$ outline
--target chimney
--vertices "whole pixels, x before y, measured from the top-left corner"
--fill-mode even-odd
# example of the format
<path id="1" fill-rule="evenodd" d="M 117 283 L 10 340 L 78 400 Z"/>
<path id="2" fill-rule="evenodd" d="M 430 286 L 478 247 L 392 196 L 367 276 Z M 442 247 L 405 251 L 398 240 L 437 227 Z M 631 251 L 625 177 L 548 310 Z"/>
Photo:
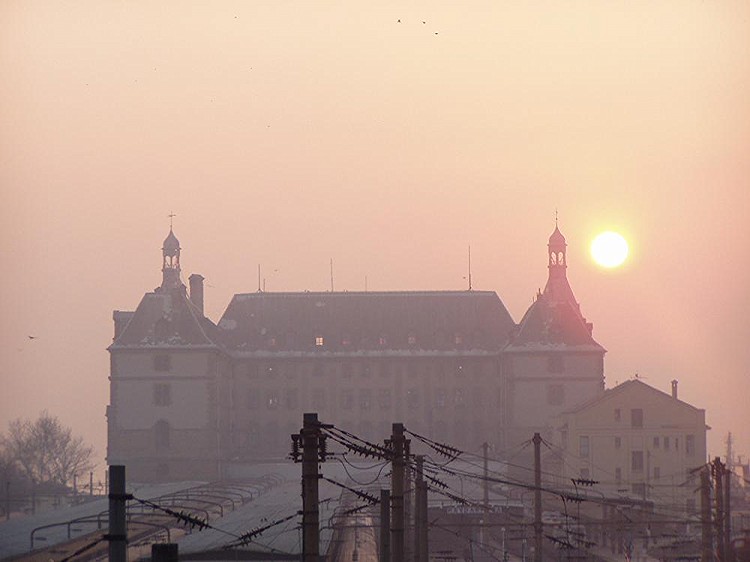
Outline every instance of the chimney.
<path id="1" fill-rule="evenodd" d="M 675 399 L 679 398 L 678 397 L 678 382 L 676 379 L 671 381 L 672 391 L 672 397 Z"/>
<path id="2" fill-rule="evenodd" d="M 195 306 L 199 309 L 201 315 L 204 315 L 204 290 L 203 285 L 204 277 L 199 274 L 195 273 L 190 275 L 189 279 L 190 291 L 190 299 Z"/>

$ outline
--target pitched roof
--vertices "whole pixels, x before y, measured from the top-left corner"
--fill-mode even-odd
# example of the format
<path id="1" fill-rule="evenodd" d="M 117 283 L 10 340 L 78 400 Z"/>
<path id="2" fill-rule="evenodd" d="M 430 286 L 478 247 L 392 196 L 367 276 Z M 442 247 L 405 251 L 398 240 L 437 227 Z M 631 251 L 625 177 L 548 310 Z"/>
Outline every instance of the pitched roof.
<path id="1" fill-rule="evenodd" d="M 516 351 L 532 349 L 536 350 L 541 347 L 546 347 L 551 349 L 570 348 L 580 348 L 593 350 L 604 351 L 604 348 L 593 339 L 590 326 L 580 312 L 577 303 L 568 299 L 555 299 L 550 292 L 541 293 L 527 311 L 519 324 L 519 329 L 506 349 L 512 351 Z"/>
<path id="2" fill-rule="evenodd" d="M 170 289 L 158 289 L 154 292 L 146 293 L 135 311 L 111 347 L 170 346 L 212 346 L 216 344 L 216 326 L 199 311 L 187 297 L 183 286 Z"/>
<path id="3" fill-rule="evenodd" d="M 491 291 L 419 291 L 413 292 L 350 292 L 252 293 L 235 295 L 218 324 L 221 340 L 227 348 L 242 351 L 332 351 L 339 352 L 377 350 L 480 350 L 497 352 L 501 350 L 515 324 L 497 294 Z"/>
<path id="4" fill-rule="evenodd" d="M 563 412 L 563 415 L 575 413 L 588 409 L 604 401 L 615 397 L 621 394 L 631 392 L 644 391 L 664 399 L 670 400 L 697 411 L 703 411 L 703 410 L 681 400 L 674 398 L 669 394 L 649 385 L 638 379 L 631 379 L 605 391 L 596 397 L 584 402 L 569 410 Z"/>

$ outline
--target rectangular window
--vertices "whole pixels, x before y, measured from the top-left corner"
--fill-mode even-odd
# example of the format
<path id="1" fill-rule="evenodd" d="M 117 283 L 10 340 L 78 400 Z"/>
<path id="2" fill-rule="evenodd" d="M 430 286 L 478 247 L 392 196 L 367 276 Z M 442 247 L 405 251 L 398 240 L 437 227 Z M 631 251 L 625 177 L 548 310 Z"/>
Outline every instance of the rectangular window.
<path id="1" fill-rule="evenodd" d="M 312 393 L 312 407 L 317 410 L 324 410 L 326 401 L 325 398 L 325 393 L 323 389 L 314 389 Z"/>
<path id="2" fill-rule="evenodd" d="M 687 456 L 694 456 L 695 452 L 695 435 L 691 434 L 685 436 L 685 450 Z"/>
<path id="3" fill-rule="evenodd" d="M 678 451 L 679 449 L 679 439 L 680 438 L 676 437 L 674 439 L 674 445 L 675 451 Z"/>
<path id="4" fill-rule="evenodd" d="M 654 467 L 653 473 L 653 477 L 655 480 L 659 480 L 660 478 L 660 467 Z"/>
<path id="5" fill-rule="evenodd" d="M 280 398 L 278 394 L 274 391 L 268 391 L 266 397 L 266 404 L 268 409 L 277 409 L 280 404 Z"/>
<path id="6" fill-rule="evenodd" d="M 364 389 L 365 390 L 360 390 L 359 395 L 360 409 L 363 411 L 368 411 L 371 409 L 372 403 L 371 395 L 371 391 Z"/>
<path id="7" fill-rule="evenodd" d="M 548 357 L 548 371 L 554 373 L 560 373 L 564 372 L 564 364 L 563 357 L 559 355 L 552 355 Z"/>
<path id="8" fill-rule="evenodd" d="M 381 410 L 391 410 L 391 389 L 381 389 L 378 394 L 378 398 L 379 404 Z"/>
<path id="9" fill-rule="evenodd" d="M 636 428 L 642 428 L 644 421 L 643 410 L 639 408 L 637 409 L 631 409 L 631 427 Z"/>
<path id="10" fill-rule="evenodd" d="M 642 472 L 644 465 L 644 458 L 643 451 L 631 451 L 631 470 L 637 472 Z"/>
<path id="11" fill-rule="evenodd" d="M 622 470 L 620 467 L 616 467 L 618 468 L 615 468 L 615 478 L 616 482 L 619 486 L 622 480 Z"/>
<path id="12" fill-rule="evenodd" d="M 660 439 L 658 436 L 653 438 L 653 448 L 657 449 L 660 448 Z"/>
<path id="13" fill-rule="evenodd" d="M 664 436 L 666 437 L 663 437 L 664 449 L 665 451 L 670 449 L 670 439 L 668 436 Z"/>
<path id="14" fill-rule="evenodd" d="M 619 422 L 621 421 L 621 411 L 618 407 L 617 409 L 614 409 L 614 421 Z"/>
<path id="15" fill-rule="evenodd" d="M 616 436 L 615 438 L 614 436 L 614 445 L 615 449 L 620 449 L 621 447 L 621 438 L 620 436 Z"/>
<path id="16" fill-rule="evenodd" d="M 579 436 L 579 457 L 588 457 L 590 452 L 590 444 L 588 436 Z"/>
<path id="17" fill-rule="evenodd" d="M 589 468 L 581 468 L 579 472 L 579 474 L 580 478 L 585 479 L 589 479 L 590 477 L 590 472 Z"/>
<path id="18" fill-rule="evenodd" d="M 631 487 L 634 494 L 642 497 L 645 498 L 646 492 L 646 490 L 645 483 L 641 482 L 639 483 L 633 483 Z"/>
<path id="19" fill-rule="evenodd" d="M 324 337 L 322 336 L 316 336 L 315 339 L 315 345 L 319 347 L 324 345 Z"/>
<path id="20" fill-rule="evenodd" d="M 154 356 L 153 360 L 154 364 L 154 371 L 165 372 L 171 370 L 171 356 L 166 354 L 159 354 Z"/>
<path id="21" fill-rule="evenodd" d="M 437 389 L 435 403 L 436 407 L 441 409 L 445 407 L 446 403 L 446 391 L 443 389 Z"/>
<path id="22" fill-rule="evenodd" d="M 168 406 L 172 403 L 171 396 L 171 389 L 169 384 L 163 383 L 155 383 L 153 389 L 153 404 L 156 406 Z"/>
<path id="23" fill-rule="evenodd" d="M 547 405 L 559 406 L 564 403 L 564 389 L 563 385 L 559 384 L 550 384 L 547 388 Z"/>
<path id="24" fill-rule="evenodd" d="M 347 389 L 342 392 L 341 397 L 341 406 L 343 410 L 352 410 L 353 406 L 354 399 L 353 390 Z"/>

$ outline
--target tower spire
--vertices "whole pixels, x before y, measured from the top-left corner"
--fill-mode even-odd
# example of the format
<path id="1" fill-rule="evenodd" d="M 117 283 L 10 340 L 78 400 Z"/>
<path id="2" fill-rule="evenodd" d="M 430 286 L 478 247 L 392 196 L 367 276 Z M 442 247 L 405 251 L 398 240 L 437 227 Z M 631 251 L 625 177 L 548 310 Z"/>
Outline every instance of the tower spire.
<path id="1" fill-rule="evenodd" d="M 181 250 L 179 241 L 174 234 L 172 220 L 175 214 L 170 212 L 170 229 L 168 234 L 164 241 L 162 249 L 163 259 L 162 271 L 163 273 L 163 278 L 161 287 L 164 289 L 178 287 L 182 284 L 180 277 L 180 252 Z"/>

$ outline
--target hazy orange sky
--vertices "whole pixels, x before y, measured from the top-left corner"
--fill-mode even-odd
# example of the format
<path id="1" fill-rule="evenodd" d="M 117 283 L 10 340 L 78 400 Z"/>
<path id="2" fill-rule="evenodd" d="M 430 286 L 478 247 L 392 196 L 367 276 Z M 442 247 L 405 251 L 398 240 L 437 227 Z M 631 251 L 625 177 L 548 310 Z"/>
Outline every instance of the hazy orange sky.
<path id="1" fill-rule="evenodd" d="M 0 424 L 47 409 L 92 442 L 104 456 L 112 309 L 133 310 L 144 293 L 160 284 L 161 246 L 174 210 L 185 278 L 194 271 L 206 276 L 206 313 L 216 322 L 234 293 L 257 290 L 257 264 L 262 263 L 267 290 L 328 290 L 330 257 L 334 259 L 336 290 L 376 290 L 465 288 L 467 246 L 471 243 L 474 288 L 497 291 L 517 322 L 546 278 L 546 243 L 558 208 L 561 228 L 568 240 L 569 279 L 598 341 L 608 349 L 604 367 L 608 387 L 638 375 L 666 392 L 676 377 L 681 398 L 707 411 L 710 454 L 723 454 L 727 431 L 734 431 L 738 453 L 750 452 L 750 1 L 699 1 L 402 2 L 42 2 L 4 0 L 0 5 L 0 250 L 2 261 L 0 340 Z M 604 228 L 619 230 L 631 243 L 631 257 L 624 268 L 606 272 L 593 264 L 587 253 L 591 237 Z"/>

